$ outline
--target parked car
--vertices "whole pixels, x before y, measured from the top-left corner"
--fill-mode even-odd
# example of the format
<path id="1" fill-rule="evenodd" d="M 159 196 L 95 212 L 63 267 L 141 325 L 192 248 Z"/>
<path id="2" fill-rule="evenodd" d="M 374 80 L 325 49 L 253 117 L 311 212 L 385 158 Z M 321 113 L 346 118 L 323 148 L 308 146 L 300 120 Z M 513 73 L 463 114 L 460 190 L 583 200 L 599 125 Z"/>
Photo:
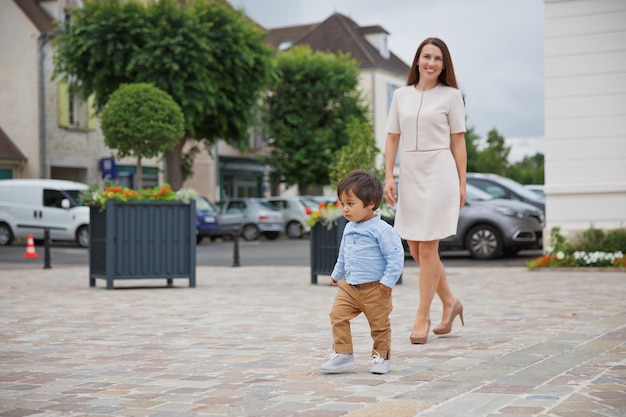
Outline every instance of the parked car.
<path id="1" fill-rule="evenodd" d="M 536 193 L 542 197 L 545 198 L 544 187 L 544 185 L 536 184 L 529 184 L 523 186 L 531 191 Z"/>
<path id="2" fill-rule="evenodd" d="M 36 241 L 44 238 L 44 231 L 46 227 L 50 232 L 50 240 L 76 241 L 81 247 L 89 247 L 89 207 L 81 206 L 77 202 L 80 191 L 88 189 L 88 185 L 82 183 L 71 181 L 47 179 L 7 179 L 0 181 L 0 245 L 10 245 L 15 238 L 25 238 L 31 234 Z"/>
<path id="3" fill-rule="evenodd" d="M 216 207 L 205 198 L 200 196 L 196 200 L 196 230 L 197 234 L 196 239 L 199 244 L 204 237 L 208 237 L 213 241 L 219 234 L 220 227 L 219 220 L 219 215 Z"/>
<path id="4" fill-rule="evenodd" d="M 337 201 L 337 196 L 317 195 L 306 195 L 305 198 L 315 201 L 318 205 L 320 204 L 333 203 Z"/>
<path id="5" fill-rule="evenodd" d="M 247 241 L 253 241 L 258 239 L 262 235 L 271 240 L 278 238 L 285 228 L 285 222 L 283 214 L 275 208 L 264 199 L 258 198 L 235 198 L 216 203 L 220 219 L 220 228 L 217 235 L 224 237 L 229 237 L 233 235 L 236 227 L 239 228 L 240 235 Z"/>
<path id="6" fill-rule="evenodd" d="M 467 202 L 460 212 L 456 235 L 442 240 L 439 245 L 443 249 L 467 249 L 473 258 L 484 259 L 493 259 L 503 255 L 508 256 L 517 254 L 520 250 L 527 249 L 542 248 L 542 233 L 545 221 L 543 212 L 534 206 L 520 201 L 495 198 L 470 184 L 467 184 Z"/>
<path id="7" fill-rule="evenodd" d="M 472 185 L 488 193 L 496 198 L 522 201 L 541 209 L 545 214 L 545 198 L 544 198 L 529 190 L 521 184 L 513 180 L 496 174 L 488 173 L 467 173 L 467 183 Z"/>
<path id="8" fill-rule="evenodd" d="M 440 240 L 440 250 L 468 250 L 471 257 L 478 259 L 493 259 L 503 256 L 512 256 L 524 249 L 542 248 L 542 233 L 545 221 L 543 211 L 529 204 L 518 201 L 502 199 L 497 199 L 485 192 L 467 183 L 467 201 L 465 205 L 460 211 L 456 235 Z M 403 241 L 406 256 L 410 256 L 407 243 Z"/>
<path id="9" fill-rule="evenodd" d="M 297 196 L 295 197 L 271 197 L 266 200 L 282 213 L 285 219 L 285 233 L 290 238 L 299 238 L 310 232 L 310 226 L 307 221 L 313 211 L 317 209 L 319 203 L 307 197 Z"/>

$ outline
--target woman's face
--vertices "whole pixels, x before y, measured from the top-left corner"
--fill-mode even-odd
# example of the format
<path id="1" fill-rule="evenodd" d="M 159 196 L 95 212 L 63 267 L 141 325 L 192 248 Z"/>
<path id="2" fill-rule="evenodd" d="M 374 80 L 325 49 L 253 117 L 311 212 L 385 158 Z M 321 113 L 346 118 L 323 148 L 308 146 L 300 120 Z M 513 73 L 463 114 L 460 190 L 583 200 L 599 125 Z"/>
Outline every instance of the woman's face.
<path id="1" fill-rule="evenodd" d="M 418 62 L 418 69 L 420 76 L 420 80 L 429 81 L 437 80 L 443 69 L 443 55 L 441 49 L 434 45 L 430 44 L 423 45 Z"/>

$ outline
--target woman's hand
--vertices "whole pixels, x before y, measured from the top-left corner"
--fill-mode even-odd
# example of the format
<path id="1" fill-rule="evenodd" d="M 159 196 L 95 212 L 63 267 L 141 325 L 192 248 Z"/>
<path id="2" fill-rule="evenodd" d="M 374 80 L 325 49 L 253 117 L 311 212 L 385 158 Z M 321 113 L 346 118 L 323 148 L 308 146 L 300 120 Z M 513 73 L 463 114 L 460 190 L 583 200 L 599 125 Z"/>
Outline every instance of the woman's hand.
<path id="1" fill-rule="evenodd" d="M 392 206 L 395 206 L 397 197 L 397 193 L 395 183 L 396 182 L 392 180 L 390 181 L 386 180 L 385 183 L 384 189 L 383 189 L 385 201 Z"/>

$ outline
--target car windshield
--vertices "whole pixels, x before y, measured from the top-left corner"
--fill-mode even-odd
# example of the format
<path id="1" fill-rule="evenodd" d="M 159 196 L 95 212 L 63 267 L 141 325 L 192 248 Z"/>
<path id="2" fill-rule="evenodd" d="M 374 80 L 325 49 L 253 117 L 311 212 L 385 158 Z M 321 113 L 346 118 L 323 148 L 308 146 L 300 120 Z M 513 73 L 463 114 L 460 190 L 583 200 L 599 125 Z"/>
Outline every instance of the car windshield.
<path id="1" fill-rule="evenodd" d="M 317 209 L 320 203 L 311 198 L 301 198 L 300 201 L 307 207 L 311 209 Z"/>
<path id="2" fill-rule="evenodd" d="M 217 211 L 216 209 L 209 201 L 202 197 L 200 197 L 196 199 L 196 209 L 199 211 Z"/>
<path id="3" fill-rule="evenodd" d="M 273 205 L 268 202 L 264 200 L 254 200 L 255 202 L 255 204 L 257 204 L 263 208 L 268 210 L 275 211 L 279 211 Z"/>
<path id="4" fill-rule="evenodd" d="M 470 184 L 466 184 L 466 192 L 468 200 L 479 201 L 493 200 L 494 198 L 493 196 L 486 192 Z"/>
<path id="5" fill-rule="evenodd" d="M 65 195 L 70 197 L 70 202 L 72 206 L 76 206 L 80 204 L 78 203 L 80 190 L 62 190 L 62 191 Z"/>
<path id="6" fill-rule="evenodd" d="M 543 198 L 537 194 L 531 191 L 525 187 L 521 184 L 515 181 L 505 177 L 502 177 L 500 180 L 501 183 L 508 187 L 516 193 L 520 195 L 525 198 L 532 200 L 543 200 Z"/>

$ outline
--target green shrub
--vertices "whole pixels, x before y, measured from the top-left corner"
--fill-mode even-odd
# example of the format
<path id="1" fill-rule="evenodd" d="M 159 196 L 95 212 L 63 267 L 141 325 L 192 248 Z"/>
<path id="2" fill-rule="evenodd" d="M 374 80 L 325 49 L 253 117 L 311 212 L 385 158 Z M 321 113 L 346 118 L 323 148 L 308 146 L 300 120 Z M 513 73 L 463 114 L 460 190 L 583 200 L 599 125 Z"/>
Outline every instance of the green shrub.
<path id="1" fill-rule="evenodd" d="M 580 251 L 591 252 L 595 251 L 612 252 L 618 252 L 616 251 L 626 252 L 626 228 L 616 229 L 605 231 L 601 229 L 597 229 L 592 226 L 587 230 L 579 234 L 572 239 L 572 249 L 575 251 Z"/>
<path id="2" fill-rule="evenodd" d="M 626 228 L 621 228 L 607 231 L 604 241 L 605 251 L 620 251 L 626 254 Z"/>
<path id="3" fill-rule="evenodd" d="M 581 233 L 572 239 L 572 243 L 568 242 L 561 232 L 560 227 L 554 227 L 551 231 L 549 240 L 550 244 L 544 247 L 545 254 L 529 261 L 528 268 L 573 267 L 603 267 L 626 268 L 626 228 L 605 231 L 593 228 Z"/>

